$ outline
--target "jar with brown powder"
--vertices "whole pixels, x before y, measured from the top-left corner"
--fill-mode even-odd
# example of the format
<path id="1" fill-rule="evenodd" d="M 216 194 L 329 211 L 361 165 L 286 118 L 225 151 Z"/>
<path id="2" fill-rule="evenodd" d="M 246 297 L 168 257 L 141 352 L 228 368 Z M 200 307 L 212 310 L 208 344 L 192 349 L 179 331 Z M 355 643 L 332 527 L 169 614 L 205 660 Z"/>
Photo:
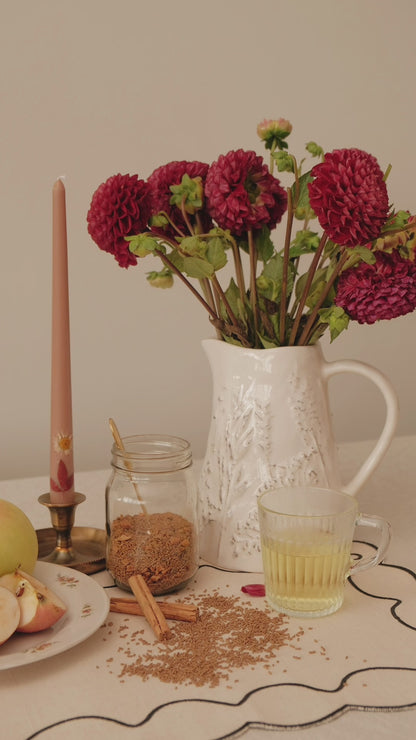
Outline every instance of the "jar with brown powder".
<path id="1" fill-rule="evenodd" d="M 189 442 L 181 438 L 168 435 L 136 435 L 122 438 L 123 450 L 113 444 L 112 451 L 112 472 L 106 488 L 107 567 L 119 587 L 129 591 L 128 579 L 137 573 L 143 577 L 152 593 L 156 595 L 178 590 L 187 584 L 196 572 L 199 558 L 197 496 L 192 466 L 192 455 Z"/>

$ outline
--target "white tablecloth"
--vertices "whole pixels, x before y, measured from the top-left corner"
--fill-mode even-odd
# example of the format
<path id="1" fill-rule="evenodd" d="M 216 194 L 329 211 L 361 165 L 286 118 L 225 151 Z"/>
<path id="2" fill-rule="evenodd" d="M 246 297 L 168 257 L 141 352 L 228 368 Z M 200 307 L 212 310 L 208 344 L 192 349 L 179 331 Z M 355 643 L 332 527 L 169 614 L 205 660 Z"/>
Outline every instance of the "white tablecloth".
<path id="1" fill-rule="evenodd" d="M 232 681 L 214 688 L 176 685 L 152 679 L 144 682 L 137 675 L 120 680 L 117 670 L 119 639 L 116 628 L 127 618 L 112 613 L 104 626 L 84 642 L 59 655 L 29 665 L 3 670 L 0 675 L 1 736 L 8 740 L 68 740 L 98 737 L 102 740 L 160 740 L 218 740 L 223 737 L 266 738 L 288 731 L 293 739 L 311 740 L 339 738 L 415 738 L 416 725 L 416 550 L 416 437 L 396 438 L 385 458 L 359 496 L 362 511 L 386 517 L 392 523 L 393 539 L 385 563 L 354 578 L 354 584 L 347 584 L 345 602 L 340 612 L 320 620 L 290 620 L 291 629 L 306 628 L 302 643 L 302 660 L 294 660 L 292 648 L 279 651 L 279 662 L 266 673 L 262 667 L 236 672 Z M 36 528 L 50 527 L 49 513 L 37 501 L 38 496 L 48 490 L 48 477 L 0 482 L 0 497 L 13 501 L 27 513 Z M 88 498 L 76 511 L 76 525 L 104 528 L 104 490 L 109 470 L 76 474 L 76 488 Z M 241 585 L 261 581 L 262 576 L 222 573 L 210 567 L 202 567 L 194 583 L 175 597 L 179 600 L 185 593 L 196 594 L 214 589 L 243 598 Z M 372 442 L 342 444 L 339 455 L 345 481 L 355 472 Z M 105 571 L 92 577 L 105 587 L 112 583 Z M 141 626 L 152 644 L 153 635 L 143 619 Z M 325 644 L 325 657 L 310 648 Z M 129 623 L 129 630 L 137 629 L 137 618 Z M 252 599 L 254 606 L 262 608 L 262 599 Z M 357 552 L 368 545 L 356 543 Z"/>

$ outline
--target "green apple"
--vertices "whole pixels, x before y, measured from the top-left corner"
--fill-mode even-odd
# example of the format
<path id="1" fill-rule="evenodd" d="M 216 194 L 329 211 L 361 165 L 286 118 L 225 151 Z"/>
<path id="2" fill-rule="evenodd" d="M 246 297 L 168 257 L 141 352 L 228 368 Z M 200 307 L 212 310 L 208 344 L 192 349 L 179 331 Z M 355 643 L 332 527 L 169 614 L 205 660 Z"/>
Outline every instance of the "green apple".
<path id="1" fill-rule="evenodd" d="M 38 555 L 38 542 L 36 532 L 30 521 L 23 511 L 9 501 L 0 499 L 0 576 L 15 571 L 18 567 L 30 574 L 33 572 Z"/>

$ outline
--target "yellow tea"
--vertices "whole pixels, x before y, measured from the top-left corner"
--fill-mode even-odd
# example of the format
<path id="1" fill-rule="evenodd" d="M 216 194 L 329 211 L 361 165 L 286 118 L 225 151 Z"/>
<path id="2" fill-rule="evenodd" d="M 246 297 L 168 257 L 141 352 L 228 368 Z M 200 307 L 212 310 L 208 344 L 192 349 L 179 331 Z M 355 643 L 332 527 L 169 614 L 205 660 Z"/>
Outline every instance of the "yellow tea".
<path id="1" fill-rule="evenodd" d="M 339 608 L 343 600 L 345 582 L 350 566 L 350 543 L 328 532 L 313 530 L 288 529 L 278 534 L 279 539 L 262 537 L 262 550 L 265 580 L 266 596 L 272 606 L 276 609 L 294 615 L 304 616 L 316 613 L 322 615 L 331 613 Z"/>

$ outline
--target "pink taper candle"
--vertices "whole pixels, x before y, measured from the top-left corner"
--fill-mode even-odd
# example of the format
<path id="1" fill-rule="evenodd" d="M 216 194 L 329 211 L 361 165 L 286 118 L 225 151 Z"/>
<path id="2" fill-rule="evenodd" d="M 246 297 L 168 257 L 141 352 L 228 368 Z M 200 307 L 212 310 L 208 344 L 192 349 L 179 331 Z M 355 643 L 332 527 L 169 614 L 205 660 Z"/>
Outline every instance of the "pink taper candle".
<path id="1" fill-rule="evenodd" d="M 73 456 L 71 373 L 68 277 L 65 187 L 59 178 L 53 186 L 53 247 L 52 270 L 52 340 L 51 385 L 51 438 L 50 461 L 50 497 L 52 503 L 72 504 L 74 500 L 74 479 Z"/>

